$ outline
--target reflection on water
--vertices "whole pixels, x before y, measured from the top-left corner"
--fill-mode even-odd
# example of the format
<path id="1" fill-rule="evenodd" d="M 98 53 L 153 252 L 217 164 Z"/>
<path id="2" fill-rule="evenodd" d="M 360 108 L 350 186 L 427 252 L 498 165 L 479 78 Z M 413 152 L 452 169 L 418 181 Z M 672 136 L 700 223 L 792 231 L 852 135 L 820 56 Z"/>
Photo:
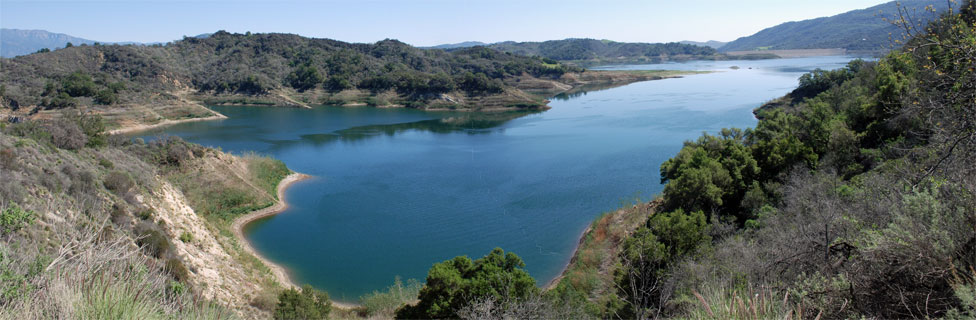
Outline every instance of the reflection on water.
<path id="1" fill-rule="evenodd" d="M 300 136 L 302 141 L 317 145 L 338 141 L 347 142 L 354 142 L 382 136 L 389 137 L 412 130 L 443 134 L 462 132 L 469 134 L 485 134 L 490 133 L 492 129 L 500 126 L 511 120 L 539 112 L 533 111 L 511 111 L 509 112 L 485 113 L 475 113 L 467 112 L 456 115 L 446 116 L 442 118 L 403 123 L 359 126 L 335 131 L 330 133 L 306 134 Z"/>

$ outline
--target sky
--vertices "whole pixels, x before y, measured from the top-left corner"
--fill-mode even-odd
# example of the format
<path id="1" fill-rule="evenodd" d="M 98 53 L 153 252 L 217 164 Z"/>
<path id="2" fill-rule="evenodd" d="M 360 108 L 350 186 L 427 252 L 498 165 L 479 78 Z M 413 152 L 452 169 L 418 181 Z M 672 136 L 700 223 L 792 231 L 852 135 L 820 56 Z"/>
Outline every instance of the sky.
<path id="1" fill-rule="evenodd" d="M 327 0 L 323 1 L 295 0 L 276 1 L 230 0 L 163 1 L 159 0 L 59 0 L 0 0 L 0 28 L 40 29 L 103 42 L 165 42 L 195 35 L 223 30 L 236 33 L 253 32 L 280 32 L 352 42 L 372 42 L 389 38 L 420 46 L 471 41 L 493 42 L 506 41 L 539 41 L 570 38 L 590 38 L 629 42 L 666 42 L 686 40 L 702 41 L 711 40 L 730 41 L 781 23 L 832 15 L 881 4 L 887 0 L 703 0 L 691 1 L 669 0 L 581 0 L 543 1 L 521 0 L 466 1 L 430 0 L 401 1 L 391 0 Z"/>

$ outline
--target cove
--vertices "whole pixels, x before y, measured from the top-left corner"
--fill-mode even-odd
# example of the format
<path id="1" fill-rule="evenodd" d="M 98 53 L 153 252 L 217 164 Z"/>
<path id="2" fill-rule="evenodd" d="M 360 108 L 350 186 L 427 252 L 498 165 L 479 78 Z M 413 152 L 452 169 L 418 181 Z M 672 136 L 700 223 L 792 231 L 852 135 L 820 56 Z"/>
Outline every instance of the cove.
<path id="1" fill-rule="evenodd" d="M 290 209 L 248 225 L 244 233 L 261 254 L 289 270 L 293 279 L 327 291 L 334 300 L 354 303 L 361 295 L 391 285 L 395 276 L 423 280 L 432 264 L 463 254 L 477 259 L 497 246 L 522 256 L 530 273 L 542 286 L 560 273 L 572 255 L 580 234 L 596 216 L 639 199 L 648 200 L 661 191 L 659 165 L 678 152 L 684 141 L 727 127 L 752 127 L 756 123 L 751 110 L 794 89 L 798 76 L 815 68 L 832 69 L 844 66 L 853 57 L 813 57 L 807 58 L 752 61 L 700 61 L 647 65 L 609 66 L 601 69 L 713 70 L 718 72 L 657 81 L 640 82 L 617 88 L 553 97 L 552 109 L 541 113 L 474 114 L 396 109 L 321 107 L 301 109 L 258 107 L 211 107 L 229 117 L 224 120 L 180 124 L 141 134 L 147 137 L 165 134 L 236 153 L 255 152 L 281 159 L 293 170 L 315 177 L 293 185 L 287 192 Z"/>

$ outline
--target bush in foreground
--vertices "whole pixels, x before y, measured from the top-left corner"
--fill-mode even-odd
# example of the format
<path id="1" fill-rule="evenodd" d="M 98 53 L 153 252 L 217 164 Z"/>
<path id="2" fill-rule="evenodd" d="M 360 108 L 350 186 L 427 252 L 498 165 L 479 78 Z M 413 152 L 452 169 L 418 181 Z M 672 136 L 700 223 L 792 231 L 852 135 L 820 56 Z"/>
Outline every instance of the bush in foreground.
<path id="1" fill-rule="evenodd" d="M 274 311 L 273 315 L 274 319 L 325 319 L 329 314 L 332 307 L 327 293 L 313 289 L 311 286 L 307 285 L 299 290 L 293 289 L 288 289 L 280 293 L 278 299 L 279 301 Z"/>

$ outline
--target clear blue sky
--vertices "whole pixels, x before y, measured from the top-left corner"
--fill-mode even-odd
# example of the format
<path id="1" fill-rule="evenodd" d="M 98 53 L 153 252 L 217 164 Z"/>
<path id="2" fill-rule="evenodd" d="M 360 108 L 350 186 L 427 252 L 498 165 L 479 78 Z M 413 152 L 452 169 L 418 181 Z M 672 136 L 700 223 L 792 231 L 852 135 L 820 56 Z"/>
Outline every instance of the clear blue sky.
<path id="1" fill-rule="evenodd" d="M 59 1 L 43 0 L 0 0 L 0 25 L 4 28 L 41 29 L 99 41 L 163 42 L 222 29 L 232 32 L 282 32 L 354 42 L 372 42 L 390 37 L 415 45 L 430 45 L 468 41 L 494 42 L 507 40 L 532 41 L 571 38 L 592 38 L 631 42 L 662 42 L 686 40 L 733 40 L 783 22 L 827 16 L 887 2 L 883 0 L 710 0 L 685 1 L 675 0 L 588 1 L 574 0 L 552 1 L 511 0 L 473 1 L 424 0 L 416 1 L 377 0 L 373 1 L 330 0 L 324 1 L 293 0 L 289 1 L 218 0 L 176 1 L 146 0 Z"/>

